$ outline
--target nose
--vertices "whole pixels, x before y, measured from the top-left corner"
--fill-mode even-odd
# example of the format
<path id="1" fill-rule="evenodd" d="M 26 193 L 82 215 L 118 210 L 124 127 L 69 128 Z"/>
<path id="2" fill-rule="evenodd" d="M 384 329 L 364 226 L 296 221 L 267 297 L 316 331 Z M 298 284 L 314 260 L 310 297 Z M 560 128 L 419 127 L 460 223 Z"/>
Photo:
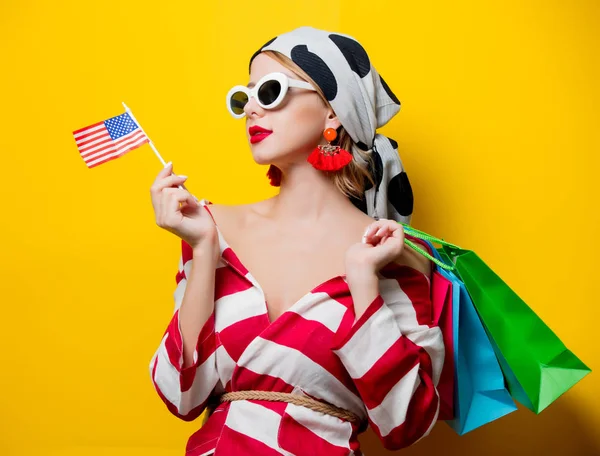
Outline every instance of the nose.
<path id="1" fill-rule="evenodd" d="M 245 111 L 247 117 L 251 117 L 253 113 L 254 114 L 262 116 L 264 112 L 263 108 L 261 108 L 259 104 L 258 104 L 253 96 L 250 96 L 249 100 L 248 101 L 244 107 L 244 111 Z"/>

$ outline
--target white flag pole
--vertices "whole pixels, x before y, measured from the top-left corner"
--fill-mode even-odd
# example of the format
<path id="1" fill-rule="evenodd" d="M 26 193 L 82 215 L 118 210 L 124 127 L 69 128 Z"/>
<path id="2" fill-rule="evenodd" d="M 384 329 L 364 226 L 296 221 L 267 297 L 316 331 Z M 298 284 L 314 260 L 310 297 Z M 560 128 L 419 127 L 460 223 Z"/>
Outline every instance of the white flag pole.
<path id="1" fill-rule="evenodd" d="M 150 147 L 151 147 L 155 154 L 161 162 L 164 168 L 166 165 L 166 163 L 161 156 L 152 141 L 143 129 L 141 125 L 137 120 L 131 111 L 123 101 L 122 103 L 126 111 L 138 126 L 140 129 L 148 139 Z M 190 191 L 182 184 L 178 186 L 178 187 L 187 191 Z M 196 201 L 199 201 L 198 198 L 192 195 Z"/>

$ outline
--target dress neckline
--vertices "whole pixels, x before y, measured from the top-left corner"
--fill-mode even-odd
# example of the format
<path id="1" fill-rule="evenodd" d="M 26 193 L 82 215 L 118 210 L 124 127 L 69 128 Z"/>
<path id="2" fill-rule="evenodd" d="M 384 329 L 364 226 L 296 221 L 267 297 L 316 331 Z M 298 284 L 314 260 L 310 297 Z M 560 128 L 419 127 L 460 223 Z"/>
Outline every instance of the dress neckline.
<path id="1" fill-rule="evenodd" d="M 261 293 L 263 303 L 266 316 L 269 326 L 272 325 L 290 312 L 308 297 L 318 291 L 323 287 L 333 282 L 342 280 L 346 289 L 349 293 L 349 289 L 346 280 L 346 274 L 338 275 L 332 277 L 320 283 L 304 294 L 289 307 L 273 320 L 269 316 L 269 309 L 264 290 L 254 276 L 241 260 L 233 249 L 228 243 L 222 233 L 212 213 L 208 207 L 209 203 L 205 203 L 203 199 L 203 206 L 209 213 L 215 225 L 219 239 L 220 253 L 221 259 L 240 275 L 251 282 Z M 224 258 L 224 251 L 228 249 L 234 260 L 248 273 L 244 274 L 236 265 Z"/>

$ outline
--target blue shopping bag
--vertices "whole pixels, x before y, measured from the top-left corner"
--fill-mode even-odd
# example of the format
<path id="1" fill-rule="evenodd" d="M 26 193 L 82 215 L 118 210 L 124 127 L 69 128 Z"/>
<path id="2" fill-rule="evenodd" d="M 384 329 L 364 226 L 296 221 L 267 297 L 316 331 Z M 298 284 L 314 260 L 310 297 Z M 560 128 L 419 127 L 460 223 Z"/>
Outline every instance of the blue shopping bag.
<path id="1" fill-rule="evenodd" d="M 444 277 L 452 283 L 452 300 L 455 379 L 454 384 L 454 419 L 445 421 L 461 436 L 518 409 L 507 390 L 503 374 L 491 343 L 464 284 L 454 273 L 436 265 L 436 270 Z M 449 265 L 453 263 L 443 253 L 437 250 L 429 241 L 425 240 L 435 258 Z"/>

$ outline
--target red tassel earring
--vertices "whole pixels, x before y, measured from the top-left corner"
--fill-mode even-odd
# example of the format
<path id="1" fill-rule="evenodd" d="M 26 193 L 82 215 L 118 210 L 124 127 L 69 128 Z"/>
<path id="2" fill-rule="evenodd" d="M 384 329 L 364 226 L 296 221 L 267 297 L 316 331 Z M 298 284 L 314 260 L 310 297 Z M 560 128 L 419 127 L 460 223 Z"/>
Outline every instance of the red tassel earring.
<path id="1" fill-rule="evenodd" d="M 336 130 L 332 128 L 327 128 L 324 132 L 324 136 L 329 144 L 325 145 L 318 145 L 312 152 L 306 160 L 315 168 L 324 171 L 338 171 L 344 167 L 352 161 L 352 155 L 347 151 L 336 145 L 334 146 L 330 144 L 337 136 Z"/>

